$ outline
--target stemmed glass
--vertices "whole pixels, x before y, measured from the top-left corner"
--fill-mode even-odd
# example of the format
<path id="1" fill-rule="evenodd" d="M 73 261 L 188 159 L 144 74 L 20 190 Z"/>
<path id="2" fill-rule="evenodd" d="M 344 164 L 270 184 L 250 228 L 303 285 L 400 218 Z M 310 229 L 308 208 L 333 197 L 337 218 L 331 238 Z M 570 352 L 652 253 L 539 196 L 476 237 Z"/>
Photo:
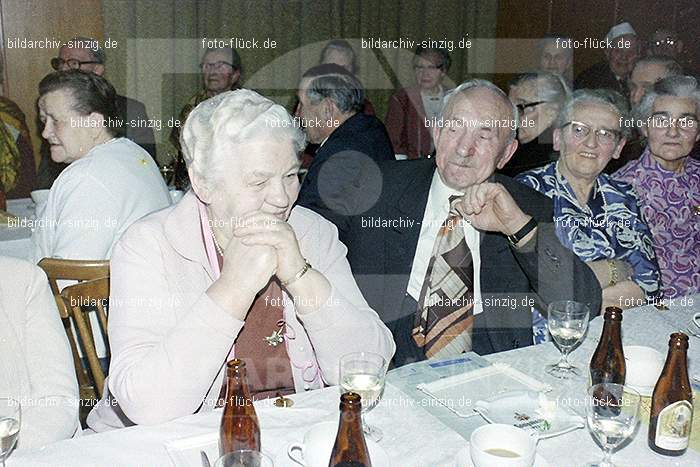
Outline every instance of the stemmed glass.
<path id="1" fill-rule="evenodd" d="M 601 461 L 588 464 L 589 466 L 614 467 L 611 459 L 613 450 L 618 446 L 634 432 L 636 426 L 640 400 L 640 394 L 632 389 L 616 383 L 600 383 L 589 388 L 586 403 L 587 422 L 588 428 L 599 441 L 603 448 L 604 456 Z"/>
<path id="2" fill-rule="evenodd" d="M 14 447 L 19 434 L 21 422 L 21 409 L 20 402 L 12 398 L 0 398 L 0 461 L 2 461 L 2 466 L 5 467 L 5 461 Z"/>
<path id="3" fill-rule="evenodd" d="M 568 361 L 568 353 L 583 339 L 588 326 L 590 310 L 587 305 L 573 301 L 556 301 L 549 304 L 547 326 L 554 341 L 562 354 L 560 360 L 555 364 L 548 365 L 545 369 L 547 373 L 559 379 L 568 379 L 572 377 L 581 375 L 581 370 Z"/>
<path id="4" fill-rule="evenodd" d="M 258 451 L 246 450 L 239 450 L 226 454 L 218 459 L 214 462 L 214 467 L 273 467 L 273 461 L 266 455 Z"/>
<path id="5" fill-rule="evenodd" d="M 377 405 L 383 393 L 387 368 L 387 361 L 380 355 L 369 352 L 357 352 L 343 355 L 340 360 L 340 381 L 342 393 L 351 392 L 358 393 L 361 397 L 362 415 L 362 424 L 365 435 L 375 442 L 379 442 L 384 434 L 380 429 L 366 423 L 365 414 Z"/>

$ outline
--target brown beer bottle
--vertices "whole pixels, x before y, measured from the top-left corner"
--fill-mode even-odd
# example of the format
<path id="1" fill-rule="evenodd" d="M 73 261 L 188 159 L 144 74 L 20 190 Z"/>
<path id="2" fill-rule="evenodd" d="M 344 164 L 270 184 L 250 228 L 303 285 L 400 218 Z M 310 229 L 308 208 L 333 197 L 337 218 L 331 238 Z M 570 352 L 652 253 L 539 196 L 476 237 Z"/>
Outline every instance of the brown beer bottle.
<path id="1" fill-rule="evenodd" d="M 692 398 L 692 392 L 687 369 L 687 363 L 688 335 L 679 332 L 671 334 L 669 344 L 669 349 L 665 365 L 653 391 L 648 436 L 649 447 L 654 451 L 660 454 L 670 456 L 680 456 L 688 449 L 692 420 L 693 403 Z"/>
<path id="2" fill-rule="evenodd" d="M 246 375 L 245 363 L 239 359 L 233 359 L 227 363 L 226 373 L 227 382 L 226 398 L 224 402 L 224 408 L 219 431 L 219 454 L 223 455 L 237 450 L 247 450 L 260 451 L 261 447 L 260 436 L 260 428 L 253 402 L 250 396 Z"/>
<path id="3" fill-rule="evenodd" d="M 329 467 L 371 467 L 371 463 L 362 428 L 361 411 L 361 398 L 359 394 L 351 392 L 341 394 L 340 403 L 340 418 L 339 427 L 329 463 Z"/>
<path id="4" fill-rule="evenodd" d="M 617 307 L 607 307 L 604 316 L 604 324 L 601 336 L 596 349 L 591 359 L 589 368 L 590 372 L 590 380 L 591 386 L 602 383 L 611 383 L 624 384 L 626 373 L 626 365 L 623 350 L 621 336 L 622 310 Z"/>

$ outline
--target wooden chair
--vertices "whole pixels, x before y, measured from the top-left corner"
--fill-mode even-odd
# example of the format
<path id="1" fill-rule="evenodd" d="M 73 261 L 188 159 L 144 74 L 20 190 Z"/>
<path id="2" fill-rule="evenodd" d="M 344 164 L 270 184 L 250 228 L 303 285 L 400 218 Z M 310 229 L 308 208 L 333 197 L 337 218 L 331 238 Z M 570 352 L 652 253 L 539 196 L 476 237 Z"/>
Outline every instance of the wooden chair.
<path id="1" fill-rule="evenodd" d="M 73 332 L 70 321 L 75 321 L 76 330 L 80 333 L 77 322 L 72 315 L 72 311 L 60 293 L 57 282 L 62 280 L 71 281 L 90 281 L 109 277 L 109 261 L 103 260 L 68 260 L 52 258 L 44 258 L 38 264 L 46 274 L 67 334 L 73 357 L 76 374 L 80 389 L 81 407 L 81 421 L 83 425 L 90 408 L 101 396 L 101 392 L 104 381 L 104 375 L 102 371 L 102 379 L 98 389 L 95 372 L 91 367 L 88 353 L 82 348 L 83 354 L 88 360 L 88 369 L 83 366 L 78 348 L 85 347 L 80 345 Z M 104 321 L 100 318 L 102 324 L 106 331 L 106 316 Z M 91 342 L 94 348 L 94 340 L 91 335 Z M 86 342 L 81 335 L 82 343 Z M 87 320 L 88 326 L 91 321 Z M 86 315 L 81 313 L 81 317 Z"/>
<path id="2" fill-rule="evenodd" d="M 93 310 L 97 315 L 101 329 L 107 331 L 107 314 L 106 305 L 109 298 L 109 277 L 104 278 L 81 282 L 64 288 L 61 293 L 63 299 L 77 330 L 83 353 L 88 362 L 88 368 L 97 393 L 97 398 L 101 398 L 105 380 L 105 375 L 98 357 L 95 345 L 94 336 L 89 314 Z M 104 335 L 105 348 L 109 349 L 107 337 Z"/>

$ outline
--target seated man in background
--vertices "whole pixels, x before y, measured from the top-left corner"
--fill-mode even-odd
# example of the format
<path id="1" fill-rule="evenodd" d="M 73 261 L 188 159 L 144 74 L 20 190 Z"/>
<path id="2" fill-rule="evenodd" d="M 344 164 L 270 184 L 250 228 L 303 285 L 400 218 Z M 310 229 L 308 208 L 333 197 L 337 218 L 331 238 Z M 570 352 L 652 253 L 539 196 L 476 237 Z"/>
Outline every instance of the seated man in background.
<path id="1" fill-rule="evenodd" d="M 488 81 L 471 79 L 448 94 L 442 116 L 445 126 L 432 130 L 437 149 L 436 158 L 411 161 L 390 161 L 377 166 L 347 163 L 343 188 L 335 203 L 325 206 L 306 204 L 337 224 L 341 240 L 347 245 L 350 266 L 364 296 L 392 331 L 397 345 L 397 353 L 393 363 L 398 366 L 429 357 L 442 358 L 472 350 L 480 354 L 499 352 L 533 344 L 533 306 L 543 310 L 553 300 L 570 299 L 588 304 L 594 316 L 600 311 L 600 287 L 592 271 L 557 240 L 552 223 L 552 202 L 543 195 L 504 176 L 493 174 L 506 164 L 517 148 L 515 137 L 517 110 L 500 89 Z"/>
<path id="2" fill-rule="evenodd" d="M 191 111 L 203 101 L 224 92 L 240 88 L 242 69 L 241 59 L 237 51 L 229 46 L 220 48 L 208 48 L 202 57 L 200 65 L 203 83 L 203 88 L 192 96 L 181 110 L 179 116 L 180 126 L 174 126 L 170 135 L 170 141 L 177 152 L 174 168 L 175 185 L 179 188 L 186 189 L 190 186 L 186 165 L 183 158 L 180 139 L 181 129 Z"/>
<path id="3" fill-rule="evenodd" d="M 554 136 L 554 148 L 560 152 L 559 160 L 542 167 L 522 173 L 516 179 L 546 195 L 554 201 L 554 218 L 557 237 L 594 271 L 602 289 L 603 307 L 612 306 L 628 308 L 654 300 L 659 293 L 660 275 L 653 249 L 653 241 L 649 229 L 640 212 L 636 194 L 629 184 L 617 181 L 602 172 L 609 160 L 618 158 L 629 130 L 620 123 L 627 119 L 627 112 L 617 106 L 615 100 L 609 98 L 609 93 L 598 90 L 577 90 L 566 103 L 558 119 Z"/>
<path id="4" fill-rule="evenodd" d="M 390 97 L 385 121 L 395 154 L 403 155 L 410 159 L 426 157 L 433 153 L 434 147 L 430 128 L 427 122 L 439 116 L 447 89 L 442 85 L 451 64 L 451 57 L 446 49 L 436 48 L 426 48 L 419 46 L 415 51 L 413 59 L 413 68 L 415 76 L 416 85 L 399 90 Z"/>
<path id="5" fill-rule="evenodd" d="M 543 38 L 538 42 L 539 54 L 539 69 L 545 72 L 557 74 L 562 77 L 567 86 L 571 88 L 573 81 L 573 52 L 574 48 L 570 45 L 571 38 L 564 36 L 552 35 Z"/>
<path id="6" fill-rule="evenodd" d="M 394 155 L 386 129 L 380 120 L 361 111 L 364 99 L 364 89 L 357 78 L 338 65 L 328 64 L 312 67 L 302 76 L 298 93 L 300 104 L 297 112 L 301 125 L 305 130 L 309 142 L 320 145 L 304 179 L 299 196 L 299 203 L 324 205 L 330 199 L 334 198 L 339 189 L 337 175 L 345 159 L 337 156 L 355 157 L 357 163 L 371 164 L 384 160 L 394 160 Z"/>
<path id="7" fill-rule="evenodd" d="M 544 165 L 556 159 L 557 155 L 552 146 L 552 132 L 557 118 L 570 91 L 559 74 L 547 73 L 527 73 L 519 76 L 509 84 L 509 98 L 518 109 L 520 120 L 518 127 L 518 139 L 519 145 L 514 155 L 500 173 L 513 176 L 526 170 Z"/>
<path id="8" fill-rule="evenodd" d="M 576 77 L 574 84 L 575 89 L 587 88 L 591 89 L 606 88 L 616 91 L 627 97 L 629 93 L 627 86 L 627 79 L 635 63 L 640 55 L 640 42 L 635 31 L 629 23 L 623 22 L 611 28 L 604 40 L 611 43 L 612 47 L 604 47 L 606 61 L 598 63 L 585 70 Z"/>
<path id="9" fill-rule="evenodd" d="M 638 108 L 636 117 L 644 123 L 641 130 L 647 140 L 647 146 L 640 158 L 631 162 L 614 174 L 615 178 L 631 184 L 640 198 L 641 211 L 650 226 L 653 237 L 653 244 L 661 271 L 661 280 L 665 297 L 671 298 L 700 293 L 700 193 L 700 162 L 690 156 L 694 146 L 700 138 L 700 88 L 695 78 L 688 76 L 673 76 L 658 82 L 644 97 Z"/>
<path id="10" fill-rule="evenodd" d="M 104 76 L 106 69 L 106 55 L 104 49 L 99 46 L 99 40 L 87 37 L 75 37 L 61 47 L 57 56 L 51 60 L 51 67 L 57 71 L 65 71 L 73 69 Z M 149 120 L 144 104 L 139 101 L 119 94 L 115 94 L 116 117 L 121 122 L 120 126 L 125 137 L 133 141 L 147 151 L 156 162 L 156 147 L 153 129 L 144 124 L 131 125 L 131 121 L 145 122 Z M 39 169 L 39 175 L 38 188 L 49 188 L 60 172 L 65 168 L 65 164 L 59 164 L 51 160 L 48 146 L 44 143 L 41 150 L 42 158 Z"/>
<path id="11" fill-rule="evenodd" d="M 45 274 L 40 268 L 20 259 L 0 257 L 0 369 L 0 397 L 11 397 L 21 403 L 21 426 L 17 449 L 37 448 L 53 442 L 72 437 L 80 427 L 78 416 L 79 393 L 75 370 L 66 334 Z"/>
<path id="12" fill-rule="evenodd" d="M 321 53 L 319 64 L 336 64 L 341 66 L 351 73 L 356 76 L 358 71 L 357 60 L 355 52 L 351 45 L 345 40 L 342 39 L 330 40 L 323 49 Z M 375 115 L 375 111 L 373 106 L 365 94 L 362 111 L 368 115 Z"/>

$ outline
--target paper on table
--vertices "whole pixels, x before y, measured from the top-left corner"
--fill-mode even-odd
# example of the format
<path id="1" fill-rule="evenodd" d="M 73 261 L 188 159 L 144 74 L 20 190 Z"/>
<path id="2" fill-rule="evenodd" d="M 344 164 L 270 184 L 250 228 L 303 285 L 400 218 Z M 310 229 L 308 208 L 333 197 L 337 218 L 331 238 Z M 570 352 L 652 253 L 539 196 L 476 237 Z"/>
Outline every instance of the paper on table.
<path id="1" fill-rule="evenodd" d="M 531 390 L 539 392 L 547 392 L 552 390 L 551 386 L 540 382 L 506 364 L 496 363 L 488 367 L 478 369 L 465 373 L 427 383 L 417 385 L 416 388 L 434 399 L 460 417 L 470 417 L 477 414 L 473 409 L 473 402 L 503 393 L 520 390 Z"/>

